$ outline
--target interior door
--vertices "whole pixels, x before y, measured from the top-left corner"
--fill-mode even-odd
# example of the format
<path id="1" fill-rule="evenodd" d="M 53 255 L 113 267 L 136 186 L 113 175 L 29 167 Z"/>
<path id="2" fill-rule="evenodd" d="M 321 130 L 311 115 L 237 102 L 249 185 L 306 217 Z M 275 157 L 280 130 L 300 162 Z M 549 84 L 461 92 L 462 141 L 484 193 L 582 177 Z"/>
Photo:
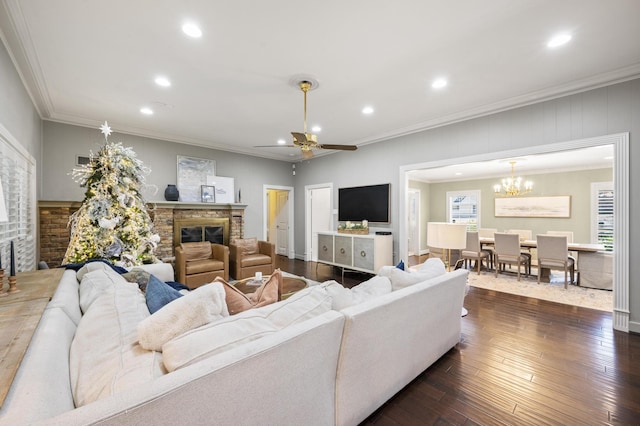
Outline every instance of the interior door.
<path id="1" fill-rule="evenodd" d="M 329 187 L 307 189 L 308 215 L 308 222 L 310 225 L 310 232 L 307 243 L 307 260 L 318 261 L 318 232 L 332 231 L 331 200 L 332 189 Z M 309 259 L 309 253 L 312 253 Z"/>
<path id="2" fill-rule="evenodd" d="M 276 200 L 276 254 L 288 256 L 288 242 L 289 224 L 288 203 L 289 195 L 288 191 L 277 191 Z"/>

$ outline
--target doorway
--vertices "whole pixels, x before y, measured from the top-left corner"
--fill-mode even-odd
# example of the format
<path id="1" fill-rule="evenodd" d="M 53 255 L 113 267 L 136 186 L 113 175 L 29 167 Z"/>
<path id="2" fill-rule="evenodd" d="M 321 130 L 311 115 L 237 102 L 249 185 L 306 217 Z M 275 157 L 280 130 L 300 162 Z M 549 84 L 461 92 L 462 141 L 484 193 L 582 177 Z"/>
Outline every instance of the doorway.
<path id="1" fill-rule="evenodd" d="M 325 184 L 311 185 L 305 186 L 305 209 L 306 213 L 305 218 L 306 223 L 305 230 L 305 261 L 317 261 L 318 256 L 317 237 L 317 232 L 330 231 L 334 230 L 332 213 L 333 209 L 332 197 L 333 195 L 333 186 L 330 182 Z"/>
<path id="2" fill-rule="evenodd" d="M 264 230 L 263 239 L 274 244 L 276 253 L 291 258 L 295 258 L 294 241 L 294 228 L 293 223 L 294 214 L 293 210 L 294 206 L 293 193 L 294 189 L 290 187 L 264 185 Z"/>
<path id="3" fill-rule="evenodd" d="M 406 200 L 398 204 L 400 217 L 406 217 L 408 194 L 409 171 L 413 170 L 433 168 L 506 158 L 555 152 L 602 145 L 613 145 L 614 151 L 614 189 L 616 196 L 614 216 L 614 275 L 613 292 L 614 296 L 613 313 L 613 328 L 622 331 L 640 331 L 640 325 L 636 322 L 630 324 L 629 311 L 629 300 L 630 296 L 629 287 L 629 217 L 628 213 L 629 199 L 629 133 L 620 133 L 554 144 L 533 146 L 509 151 L 488 153 L 470 157 L 454 158 L 426 163 L 413 164 L 400 167 L 399 187 L 400 191 L 400 200 Z M 399 249 L 400 257 L 406 257 L 408 250 L 408 225 L 406 221 L 399 224 Z"/>

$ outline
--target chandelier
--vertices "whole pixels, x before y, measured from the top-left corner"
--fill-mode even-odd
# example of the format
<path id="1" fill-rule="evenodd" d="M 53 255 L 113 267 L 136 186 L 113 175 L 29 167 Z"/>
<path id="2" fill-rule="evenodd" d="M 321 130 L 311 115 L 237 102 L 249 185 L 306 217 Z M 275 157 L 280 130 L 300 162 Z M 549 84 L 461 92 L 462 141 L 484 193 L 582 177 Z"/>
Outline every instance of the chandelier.
<path id="1" fill-rule="evenodd" d="M 501 184 L 494 185 L 494 192 L 497 194 L 504 192 L 504 195 L 509 196 L 518 196 L 526 194 L 532 191 L 533 185 L 532 181 L 526 181 L 523 183 L 522 177 L 515 177 L 515 172 L 514 170 L 516 161 L 510 161 L 509 163 L 511 166 L 511 176 L 503 179 L 502 180 Z"/>

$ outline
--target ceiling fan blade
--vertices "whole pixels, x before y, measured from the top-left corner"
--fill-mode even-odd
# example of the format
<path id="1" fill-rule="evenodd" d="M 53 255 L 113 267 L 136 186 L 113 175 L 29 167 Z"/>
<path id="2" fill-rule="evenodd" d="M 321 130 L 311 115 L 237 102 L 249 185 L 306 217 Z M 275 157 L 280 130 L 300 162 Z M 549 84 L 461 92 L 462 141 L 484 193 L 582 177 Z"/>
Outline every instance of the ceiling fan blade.
<path id="1" fill-rule="evenodd" d="M 291 132 L 294 138 L 294 144 L 301 145 L 303 145 L 307 143 L 308 142 L 305 134 L 303 133 L 295 132 Z"/>
<path id="2" fill-rule="evenodd" d="M 292 148 L 298 148 L 298 146 L 296 145 L 263 145 L 261 146 L 254 146 L 254 148 L 277 148 L 281 147 Z"/>
<path id="3" fill-rule="evenodd" d="M 353 145 L 339 145 L 325 144 L 321 144 L 323 145 L 318 145 L 318 148 L 324 149 L 343 150 L 353 151 L 357 150 L 357 146 Z"/>

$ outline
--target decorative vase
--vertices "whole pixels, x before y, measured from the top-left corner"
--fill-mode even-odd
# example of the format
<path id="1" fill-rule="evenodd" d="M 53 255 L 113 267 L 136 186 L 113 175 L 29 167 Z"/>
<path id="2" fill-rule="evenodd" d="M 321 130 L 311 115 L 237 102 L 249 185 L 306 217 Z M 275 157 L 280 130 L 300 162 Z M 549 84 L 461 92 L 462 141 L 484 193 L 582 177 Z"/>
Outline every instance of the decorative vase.
<path id="1" fill-rule="evenodd" d="M 179 199 L 179 192 L 176 186 L 176 185 L 169 184 L 165 190 L 164 194 L 165 200 L 170 201 L 178 201 Z"/>

